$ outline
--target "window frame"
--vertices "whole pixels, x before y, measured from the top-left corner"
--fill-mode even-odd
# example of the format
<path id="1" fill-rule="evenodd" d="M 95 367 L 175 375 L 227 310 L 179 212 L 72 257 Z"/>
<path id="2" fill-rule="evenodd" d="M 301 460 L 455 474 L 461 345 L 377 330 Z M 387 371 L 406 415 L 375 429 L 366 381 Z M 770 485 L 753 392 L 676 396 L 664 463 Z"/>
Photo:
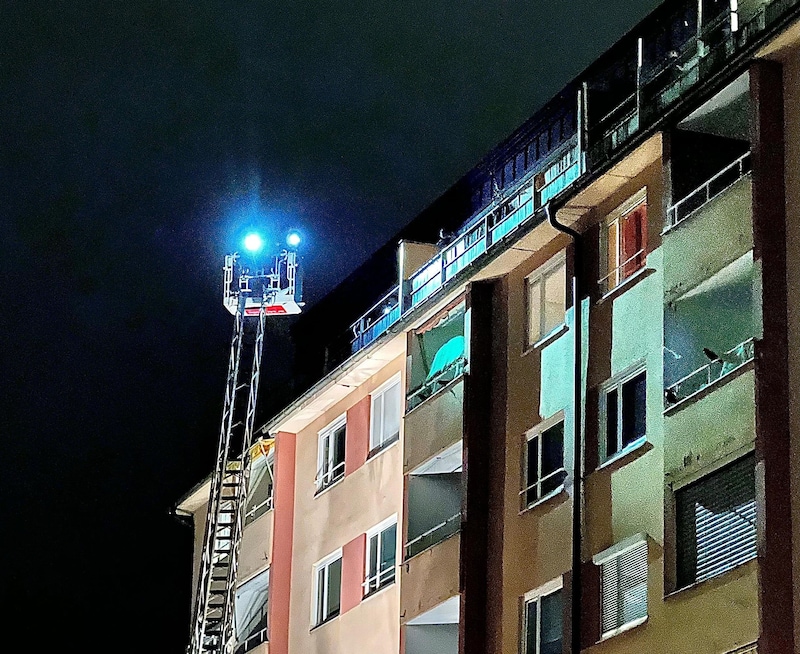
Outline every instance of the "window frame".
<path id="1" fill-rule="evenodd" d="M 646 362 L 642 360 L 613 376 L 599 387 L 599 415 L 598 450 L 600 466 L 616 461 L 639 447 L 647 441 L 647 401 L 648 379 Z M 645 433 L 627 444 L 623 444 L 623 399 L 622 390 L 624 385 L 643 373 L 645 374 L 645 394 L 644 411 Z M 608 396 L 612 391 L 617 391 L 616 426 L 617 450 L 609 455 L 607 443 L 608 421 L 609 416 L 608 405 Z"/>
<path id="2" fill-rule="evenodd" d="M 345 477 L 346 448 L 347 438 L 346 430 L 347 426 L 347 414 L 344 413 L 318 432 L 317 471 L 315 477 L 316 494 L 332 486 Z M 334 465 L 334 448 L 330 446 L 326 457 L 324 445 L 326 440 L 333 437 L 340 428 L 345 428 L 344 442 L 345 444 L 343 458 L 341 463 Z M 337 472 L 340 467 L 342 472 Z"/>
<path id="3" fill-rule="evenodd" d="M 650 550 L 648 538 L 645 533 L 639 533 L 623 540 L 593 557 L 593 563 L 599 567 L 600 589 L 600 620 L 601 640 L 607 639 L 634 628 L 646 622 L 649 617 L 649 558 Z M 603 622 L 604 618 L 603 609 L 603 567 L 608 564 L 619 559 L 636 548 L 645 545 L 645 576 L 644 580 L 646 592 L 645 600 L 646 614 L 620 624 L 609 630 L 603 630 Z"/>
<path id="4" fill-rule="evenodd" d="M 559 577 L 537 588 L 527 592 L 521 599 L 520 606 L 521 613 L 520 618 L 520 629 L 519 650 L 520 654 L 540 654 L 541 648 L 541 619 L 542 615 L 541 606 L 541 600 L 556 593 L 562 593 L 561 599 L 562 605 L 562 623 L 561 627 L 562 631 L 561 638 L 563 648 L 564 632 L 563 607 L 564 600 L 563 587 L 563 578 Z M 535 652 L 528 652 L 527 646 L 528 624 L 527 616 L 528 614 L 528 605 L 534 602 L 538 603 L 536 612 L 537 618 L 536 634 L 537 639 Z"/>
<path id="5" fill-rule="evenodd" d="M 364 570 L 363 597 L 368 597 L 395 583 L 397 578 L 398 552 L 398 515 L 394 514 L 366 532 L 365 566 Z M 378 558 L 376 567 L 380 567 L 380 553 L 383 542 L 383 534 L 394 525 L 395 528 L 394 563 L 391 568 L 392 572 L 391 577 L 382 582 L 382 578 L 389 568 L 382 570 L 378 569 L 374 575 L 370 575 L 373 554 L 372 539 L 377 536 L 376 550 Z M 373 588 L 372 584 L 373 580 L 378 582 Z"/>
<path id="6" fill-rule="evenodd" d="M 526 432 L 523 439 L 522 466 L 520 488 L 520 510 L 523 512 L 531 509 L 562 492 L 568 474 L 565 463 L 565 450 L 566 432 L 565 411 L 561 410 L 540 423 Z M 542 435 L 559 424 L 563 424 L 562 437 L 562 467 L 550 473 L 544 479 L 542 475 L 542 446 L 543 442 Z M 529 465 L 529 444 L 534 438 L 538 439 L 537 456 L 537 481 L 532 485 L 527 484 Z M 558 486 L 544 494 L 540 493 L 543 482 L 562 472 L 564 473 L 564 478 Z M 529 491 L 534 488 L 538 488 L 538 497 L 532 502 L 528 502 L 527 496 Z"/>
<path id="7" fill-rule="evenodd" d="M 643 205 L 648 208 L 648 199 L 647 186 L 644 186 L 608 214 L 601 223 L 600 238 L 600 264 L 599 269 L 602 276 L 598 282 L 602 296 L 606 296 L 645 269 L 646 265 L 648 240 L 647 235 L 648 219 L 645 219 L 642 248 L 627 260 L 622 261 L 623 251 L 623 233 L 621 226 L 624 219 Z M 616 225 L 616 234 L 614 241 L 616 267 L 609 270 L 609 249 L 611 245 L 609 235 L 612 225 Z M 629 274 L 625 274 L 625 266 L 634 261 L 640 254 L 642 260 L 639 266 Z"/>
<path id="8" fill-rule="evenodd" d="M 371 455 L 386 448 L 393 443 L 399 440 L 402 429 L 403 410 L 404 400 L 401 373 L 397 372 L 388 380 L 382 384 L 374 391 L 370 395 L 370 434 L 369 451 Z M 377 441 L 375 437 L 376 431 L 376 412 L 375 408 L 378 400 L 382 400 L 381 405 L 381 432 L 385 424 L 385 399 L 386 394 L 395 388 L 397 389 L 399 414 L 397 435 Z"/>
<path id="9" fill-rule="evenodd" d="M 524 350 L 526 351 L 534 348 L 540 343 L 564 326 L 567 307 L 567 277 L 566 254 L 565 250 L 561 250 L 542 265 L 525 277 L 524 284 L 525 324 L 525 337 Z M 564 276 L 564 290 L 562 320 L 548 329 L 545 320 L 547 314 L 544 310 L 546 289 L 546 284 L 562 267 Z M 538 301 L 539 311 L 539 324 L 535 338 L 531 328 L 531 312 L 533 307 L 532 296 L 532 286 L 539 285 Z"/>
<path id="10" fill-rule="evenodd" d="M 342 580 L 340 569 L 339 594 L 339 609 L 327 615 L 324 615 L 330 591 L 330 566 L 338 561 L 343 562 L 343 553 L 341 547 L 314 564 L 312 573 L 313 583 L 313 588 L 311 612 L 311 630 L 338 617 L 341 612 L 341 602 Z M 323 587 L 320 589 L 320 573 L 324 570 L 323 580 Z"/>

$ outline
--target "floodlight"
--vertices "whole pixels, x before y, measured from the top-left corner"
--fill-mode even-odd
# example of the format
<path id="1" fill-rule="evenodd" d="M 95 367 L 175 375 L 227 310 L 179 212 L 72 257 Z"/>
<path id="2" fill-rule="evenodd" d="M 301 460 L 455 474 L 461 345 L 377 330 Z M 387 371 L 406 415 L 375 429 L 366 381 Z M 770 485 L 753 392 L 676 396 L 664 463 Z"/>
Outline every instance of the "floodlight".
<path id="1" fill-rule="evenodd" d="M 259 234 L 255 233 L 249 233 L 244 239 L 244 246 L 248 251 L 253 252 L 258 252 L 263 246 L 263 239 Z"/>
<path id="2" fill-rule="evenodd" d="M 292 231 L 287 234 L 286 241 L 287 245 L 291 247 L 297 247 L 301 242 L 301 236 L 299 232 L 295 231 Z"/>

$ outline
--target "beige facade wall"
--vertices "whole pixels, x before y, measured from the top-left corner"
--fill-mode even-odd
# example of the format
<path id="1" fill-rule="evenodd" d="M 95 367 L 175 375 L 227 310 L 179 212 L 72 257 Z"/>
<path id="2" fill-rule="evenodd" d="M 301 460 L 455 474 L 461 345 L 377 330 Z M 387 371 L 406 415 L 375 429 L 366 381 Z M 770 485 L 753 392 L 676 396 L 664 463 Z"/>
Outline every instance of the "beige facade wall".
<path id="1" fill-rule="evenodd" d="M 251 523 L 245 526 L 242 537 L 238 565 L 238 576 L 240 580 L 245 580 L 269 566 L 272 553 L 272 535 L 274 516 L 273 510 L 269 510 Z"/>
<path id="2" fill-rule="evenodd" d="M 450 387 L 439 392 L 408 413 L 404 419 L 406 438 L 404 442 L 404 471 L 407 473 L 463 438 L 463 399 L 464 383 L 462 378 L 452 383 Z"/>
<path id="3" fill-rule="evenodd" d="M 331 406 L 318 418 L 297 434 L 293 551 L 289 638 L 290 653 L 319 654 L 353 653 L 353 643 L 359 643 L 365 652 L 396 654 L 399 647 L 399 588 L 397 583 L 368 598 L 349 611 L 312 630 L 313 567 L 319 561 L 391 516 L 396 514 L 401 521 L 403 494 L 402 469 L 402 427 L 400 440 L 375 456 L 341 481 L 315 496 L 315 475 L 317 468 L 318 432 L 400 371 L 404 375 L 405 359 L 405 355 L 397 358 L 337 403 Z M 401 544 L 398 536 L 397 561 L 401 561 Z"/>
<path id="4" fill-rule="evenodd" d="M 404 624 L 459 593 L 460 534 L 457 533 L 420 553 L 403 563 L 401 573 L 401 601 L 400 620 Z"/>

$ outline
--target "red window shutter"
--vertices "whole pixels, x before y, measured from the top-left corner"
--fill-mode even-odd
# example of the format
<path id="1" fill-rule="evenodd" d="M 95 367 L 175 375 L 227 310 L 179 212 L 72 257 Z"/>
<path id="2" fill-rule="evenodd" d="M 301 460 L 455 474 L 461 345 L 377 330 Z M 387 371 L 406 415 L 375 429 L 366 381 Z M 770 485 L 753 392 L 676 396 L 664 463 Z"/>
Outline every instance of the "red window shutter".
<path id="1" fill-rule="evenodd" d="M 643 267 L 646 253 L 647 215 L 647 205 L 643 203 L 625 216 L 622 220 L 622 259 L 625 263 L 623 277 L 627 278 L 635 272 Z"/>
<path id="2" fill-rule="evenodd" d="M 363 586 L 365 570 L 366 534 L 362 534 L 342 547 L 342 572 L 341 605 L 340 612 L 344 613 L 359 605 L 363 597 Z"/>
<path id="3" fill-rule="evenodd" d="M 345 475 L 351 474 L 365 463 L 369 452 L 371 396 L 366 396 L 347 411 L 346 438 L 345 465 Z"/>

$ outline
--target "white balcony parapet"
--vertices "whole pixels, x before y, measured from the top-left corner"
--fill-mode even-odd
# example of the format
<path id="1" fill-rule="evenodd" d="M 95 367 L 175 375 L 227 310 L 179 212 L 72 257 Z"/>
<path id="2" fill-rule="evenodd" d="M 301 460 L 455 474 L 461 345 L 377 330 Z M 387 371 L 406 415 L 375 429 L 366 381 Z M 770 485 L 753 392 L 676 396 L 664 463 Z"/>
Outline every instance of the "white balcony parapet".
<path id="1" fill-rule="evenodd" d="M 750 338 L 724 353 L 714 360 L 692 372 L 666 388 L 665 393 L 667 408 L 675 407 L 696 395 L 713 384 L 741 368 L 754 359 L 754 339 Z"/>
<path id="2" fill-rule="evenodd" d="M 460 531 L 461 525 L 461 513 L 459 512 L 428 530 L 407 543 L 405 547 L 405 559 L 407 560 L 430 548 L 449 537 Z"/>
<path id="3" fill-rule="evenodd" d="M 667 212 L 664 234 L 674 228 L 733 185 L 751 172 L 751 155 L 748 151 L 670 207 Z"/>

